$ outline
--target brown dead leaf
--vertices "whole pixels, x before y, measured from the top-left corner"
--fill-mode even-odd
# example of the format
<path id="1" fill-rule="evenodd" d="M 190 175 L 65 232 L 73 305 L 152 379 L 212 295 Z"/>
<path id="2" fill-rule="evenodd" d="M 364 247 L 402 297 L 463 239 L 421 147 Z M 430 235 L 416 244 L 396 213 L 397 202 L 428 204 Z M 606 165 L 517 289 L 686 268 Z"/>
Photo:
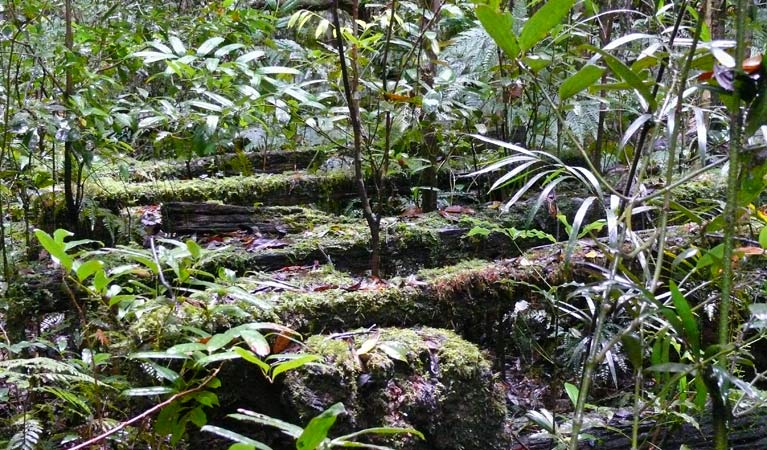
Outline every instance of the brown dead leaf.
<path id="1" fill-rule="evenodd" d="M 470 208 L 459 205 L 452 205 L 444 208 L 443 211 L 449 214 L 461 214 L 472 215 L 476 214 L 476 211 Z"/>
<path id="2" fill-rule="evenodd" d="M 411 218 L 420 217 L 423 213 L 422 209 L 417 207 L 412 207 L 407 209 L 399 215 L 401 216 L 399 217 L 407 218 Z"/>
<path id="3" fill-rule="evenodd" d="M 755 256 L 762 255 L 766 252 L 761 247 L 749 246 L 745 246 L 743 247 L 739 247 L 734 250 L 734 254 L 741 256 Z"/>

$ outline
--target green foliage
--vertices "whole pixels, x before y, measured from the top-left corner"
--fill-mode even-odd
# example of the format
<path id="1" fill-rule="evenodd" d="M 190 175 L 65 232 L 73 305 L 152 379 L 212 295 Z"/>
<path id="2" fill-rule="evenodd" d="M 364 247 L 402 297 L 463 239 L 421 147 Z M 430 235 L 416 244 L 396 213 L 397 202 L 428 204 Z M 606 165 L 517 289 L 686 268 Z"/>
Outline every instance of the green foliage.
<path id="1" fill-rule="evenodd" d="M 238 414 L 230 414 L 229 417 L 242 421 L 276 428 L 283 433 L 296 440 L 296 449 L 301 450 L 307 450 L 328 449 L 340 447 L 349 447 L 373 449 L 390 449 L 390 447 L 365 443 L 358 440 L 361 436 L 374 435 L 410 434 L 424 440 L 424 435 L 413 429 L 389 427 L 382 427 L 370 428 L 334 438 L 328 437 L 328 433 L 340 415 L 347 413 L 342 403 L 336 403 L 311 420 L 304 428 L 291 424 L 251 411 L 240 409 Z M 206 426 L 202 429 L 234 441 L 238 443 L 229 448 L 238 450 L 255 449 L 261 450 L 270 449 L 266 445 L 229 430 L 215 426 Z"/>

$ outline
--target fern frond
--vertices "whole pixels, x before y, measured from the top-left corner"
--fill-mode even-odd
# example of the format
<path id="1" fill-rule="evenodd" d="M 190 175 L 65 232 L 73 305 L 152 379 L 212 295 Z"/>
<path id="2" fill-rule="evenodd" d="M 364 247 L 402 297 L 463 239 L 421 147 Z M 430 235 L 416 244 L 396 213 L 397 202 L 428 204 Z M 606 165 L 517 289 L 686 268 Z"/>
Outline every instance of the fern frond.
<path id="1" fill-rule="evenodd" d="M 9 441 L 7 448 L 9 450 L 34 450 L 39 442 L 42 434 L 42 425 L 37 419 L 31 418 L 25 415 L 23 415 L 16 419 L 13 424 L 16 427 L 20 427 L 21 429 L 13 435 Z"/>
<path id="2" fill-rule="evenodd" d="M 10 382 L 19 381 L 26 381 L 33 377 L 39 378 L 47 382 L 56 382 L 68 385 L 74 383 L 80 383 L 103 384 L 93 377 L 81 372 L 76 366 L 45 357 L 37 357 L 33 358 L 23 358 L 0 361 L 0 379 L 7 378 Z"/>

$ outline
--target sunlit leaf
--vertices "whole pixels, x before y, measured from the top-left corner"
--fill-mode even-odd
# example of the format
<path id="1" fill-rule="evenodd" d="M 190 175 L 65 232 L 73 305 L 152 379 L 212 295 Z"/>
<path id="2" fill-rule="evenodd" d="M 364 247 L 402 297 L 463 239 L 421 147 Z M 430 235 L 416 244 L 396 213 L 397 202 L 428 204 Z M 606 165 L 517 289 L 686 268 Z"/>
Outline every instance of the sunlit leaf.
<path id="1" fill-rule="evenodd" d="M 233 431 L 216 426 L 210 425 L 206 425 L 201 428 L 201 431 L 212 433 L 238 443 L 246 445 L 248 447 L 238 447 L 241 448 L 251 448 L 259 450 L 272 450 L 269 446 L 242 435 Z"/>
<path id="2" fill-rule="evenodd" d="M 174 36 L 170 36 L 169 41 L 172 47 L 175 54 L 180 56 L 185 55 L 187 51 L 184 45 L 180 39 L 178 37 Z"/>
<path id="3" fill-rule="evenodd" d="M 698 326 L 697 320 L 692 312 L 689 304 L 684 296 L 679 289 L 674 281 L 670 279 L 669 285 L 673 302 L 677 312 L 683 324 L 686 338 L 693 351 L 696 353 L 700 351 L 700 332 Z"/>
<path id="4" fill-rule="evenodd" d="M 325 440 L 330 429 L 335 423 L 338 416 L 346 412 L 342 403 L 336 403 L 311 420 L 299 437 L 296 444 L 297 450 L 314 450 Z"/>
<path id="5" fill-rule="evenodd" d="M 516 38 L 513 32 L 513 25 L 514 19 L 510 12 L 500 12 L 487 5 L 479 5 L 476 9 L 476 15 L 483 27 L 507 56 L 513 59 L 518 57 L 520 53 L 520 48 Z"/>
<path id="6" fill-rule="evenodd" d="M 210 38 L 201 44 L 198 48 L 196 52 L 198 56 L 205 56 L 222 43 L 225 39 L 219 36 Z"/>
<path id="7" fill-rule="evenodd" d="M 560 100 L 565 100 L 588 88 L 598 81 L 604 72 L 604 69 L 593 64 L 587 64 L 576 73 L 565 80 L 559 87 L 559 94 Z"/>
<path id="8" fill-rule="evenodd" d="M 564 19 L 575 2 L 572 0 L 548 0 L 543 5 L 531 18 L 526 21 L 522 29 L 518 40 L 520 49 L 523 54 L 543 39 L 553 28 L 562 23 Z"/>
<path id="9" fill-rule="evenodd" d="M 138 396 L 153 396 L 166 394 L 175 392 L 175 390 L 169 387 L 161 386 L 152 386 L 154 387 L 135 388 L 124 390 L 122 393 L 123 396 L 133 397 Z"/>

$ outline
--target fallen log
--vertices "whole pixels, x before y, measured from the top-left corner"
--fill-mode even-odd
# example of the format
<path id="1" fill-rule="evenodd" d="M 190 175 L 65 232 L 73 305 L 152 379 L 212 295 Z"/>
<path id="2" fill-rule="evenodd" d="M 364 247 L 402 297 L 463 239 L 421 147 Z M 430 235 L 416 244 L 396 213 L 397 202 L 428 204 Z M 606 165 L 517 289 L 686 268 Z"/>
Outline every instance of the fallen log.
<path id="1" fill-rule="evenodd" d="M 271 234 L 286 234 L 289 230 L 278 217 L 264 217 L 258 214 L 259 209 L 254 207 L 209 203 L 187 202 L 168 202 L 161 205 L 163 228 L 166 232 L 181 234 L 208 233 L 221 233 L 239 230 L 251 230 Z"/>
<path id="2" fill-rule="evenodd" d="M 262 173 L 280 173 L 307 169 L 312 162 L 316 160 L 322 161 L 325 157 L 322 151 L 311 149 L 298 149 L 287 151 L 265 151 L 242 153 L 234 153 L 202 157 L 189 161 L 154 161 L 151 167 L 145 168 L 142 163 L 131 172 L 131 181 L 138 182 L 155 180 L 190 179 L 206 176 L 224 176 L 247 175 Z"/>

